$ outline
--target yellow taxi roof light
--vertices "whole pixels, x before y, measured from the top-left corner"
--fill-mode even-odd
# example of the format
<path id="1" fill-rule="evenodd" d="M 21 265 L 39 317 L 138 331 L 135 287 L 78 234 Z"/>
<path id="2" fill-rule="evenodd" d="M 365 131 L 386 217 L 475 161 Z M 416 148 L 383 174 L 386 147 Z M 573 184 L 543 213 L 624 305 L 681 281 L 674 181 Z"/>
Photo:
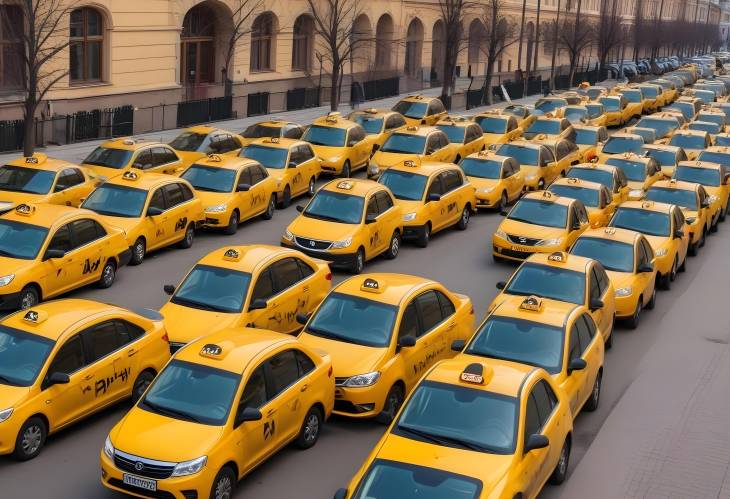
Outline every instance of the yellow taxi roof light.
<path id="1" fill-rule="evenodd" d="M 460 375 L 460 380 L 467 383 L 483 385 L 488 381 L 484 378 L 491 378 L 493 371 L 491 368 L 480 363 L 472 363 L 465 367 L 464 371 Z"/>
<path id="2" fill-rule="evenodd" d="M 643 201 L 641 207 L 644 208 L 652 208 L 654 204 L 653 201 Z"/>
<path id="3" fill-rule="evenodd" d="M 534 295 L 530 295 L 522 301 L 519 307 L 522 310 L 534 312 L 538 312 L 541 310 L 543 302 L 541 298 Z"/>
<path id="4" fill-rule="evenodd" d="M 376 108 L 369 108 L 365 110 L 366 113 L 373 114 L 377 114 L 377 112 L 378 112 Z"/>
<path id="5" fill-rule="evenodd" d="M 125 180 L 131 181 L 135 181 L 139 179 L 140 178 L 140 174 L 136 172 L 132 171 L 126 171 L 121 177 Z"/>
<path id="6" fill-rule="evenodd" d="M 35 211 L 36 210 L 35 206 L 34 206 L 27 204 L 20 204 L 16 207 L 15 212 L 19 215 L 28 216 L 32 215 Z"/>
<path id="7" fill-rule="evenodd" d="M 41 323 L 48 319 L 48 313 L 44 311 L 39 311 L 30 309 L 23 316 L 23 321 L 31 324 L 36 325 Z"/>
<path id="8" fill-rule="evenodd" d="M 556 263 L 566 263 L 568 258 L 567 252 L 563 252 L 559 251 L 557 252 L 551 253 L 547 258 L 548 261 Z"/>
<path id="9" fill-rule="evenodd" d="M 221 155 L 212 153 L 207 155 L 207 157 L 209 161 L 217 162 L 221 162 L 222 160 Z"/>
<path id="10" fill-rule="evenodd" d="M 604 232 L 609 235 L 614 235 L 616 232 L 616 228 L 614 227 L 606 227 Z"/>
<path id="11" fill-rule="evenodd" d="M 336 186 L 338 189 L 349 190 L 353 189 L 354 185 L 354 183 L 350 181 L 346 180 L 344 180 L 337 183 Z"/>
<path id="12" fill-rule="evenodd" d="M 200 356 L 215 359 L 222 359 L 223 349 L 220 345 L 209 343 L 211 344 L 205 344 L 202 348 L 200 352 Z"/>
<path id="13" fill-rule="evenodd" d="M 241 252 L 233 248 L 230 248 L 225 251 L 223 255 L 223 259 L 227 261 L 240 261 L 241 257 Z"/>
<path id="14" fill-rule="evenodd" d="M 384 290 L 384 284 L 374 279 L 370 278 L 366 278 L 363 282 L 360 289 L 365 292 L 378 293 L 382 293 Z"/>
<path id="15" fill-rule="evenodd" d="M 44 163 L 47 161 L 47 157 L 45 154 L 39 153 L 35 153 L 31 156 L 27 157 L 24 158 L 24 163 L 28 165 L 36 165 Z"/>

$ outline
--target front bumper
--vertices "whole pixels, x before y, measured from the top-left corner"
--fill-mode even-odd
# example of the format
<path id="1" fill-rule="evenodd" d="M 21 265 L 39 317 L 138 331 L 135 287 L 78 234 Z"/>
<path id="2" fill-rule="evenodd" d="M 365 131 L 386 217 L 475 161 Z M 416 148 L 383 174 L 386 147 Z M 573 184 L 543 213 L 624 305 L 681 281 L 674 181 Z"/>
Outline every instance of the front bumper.
<path id="1" fill-rule="evenodd" d="M 521 261 L 536 253 L 553 253 L 557 251 L 567 251 L 563 246 L 538 246 L 516 245 L 496 236 L 492 238 L 492 255 L 505 259 L 516 261 Z"/>
<path id="2" fill-rule="evenodd" d="M 343 253 L 328 251 L 311 250 L 298 245 L 290 241 L 282 240 L 280 244 L 284 247 L 297 250 L 311 257 L 327 261 L 333 267 L 348 268 L 354 265 L 357 254 L 356 252 L 341 252 Z"/>
<path id="3" fill-rule="evenodd" d="M 501 197 L 501 192 L 495 189 L 495 190 L 489 193 L 484 193 L 476 192 L 476 208 L 489 209 L 497 207 L 500 201 Z"/>
<path id="4" fill-rule="evenodd" d="M 377 416 L 383 409 L 386 395 L 385 384 L 380 380 L 371 387 L 349 388 L 341 386 L 336 386 L 335 391 L 335 401 L 333 413 L 342 416 L 354 418 L 371 418 Z"/>
<path id="5" fill-rule="evenodd" d="M 631 295 L 619 297 L 615 297 L 615 304 L 616 318 L 619 319 L 628 318 L 634 315 L 640 294 L 640 290 L 634 289 Z"/>
<path id="6" fill-rule="evenodd" d="M 8 311 L 17 310 L 20 308 L 20 298 L 21 292 L 19 291 L 17 292 L 4 294 L 0 294 L 0 310 L 4 311 Z"/>

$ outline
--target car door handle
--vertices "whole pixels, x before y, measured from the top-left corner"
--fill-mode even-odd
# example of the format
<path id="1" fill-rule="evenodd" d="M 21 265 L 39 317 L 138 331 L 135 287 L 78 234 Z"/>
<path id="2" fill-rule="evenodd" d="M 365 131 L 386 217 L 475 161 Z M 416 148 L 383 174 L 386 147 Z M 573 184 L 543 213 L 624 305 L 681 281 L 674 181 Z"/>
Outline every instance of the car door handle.
<path id="1" fill-rule="evenodd" d="M 131 349 L 127 351 L 128 358 L 134 356 L 137 352 L 138 354 L 138 350 L 134 349 Z"/>
<path id="2" fill-rule="evenodd" d="M 88 381 L 92 379 L 93 379 L 94 376 L 92 374 L 88 374 L 90 375 L 86 375 L 83 379 L 85 380 L 83 381 Z"/>
<path id="3" fill-rule="evenodd" d="M 305 392 L 308 388 L 308 384 L 304 384 L 301 388 L 300 390 L 301 392 Z"/>
<path id="4" fill-rule="evenodd" d="M 276 413 L 276 409 L 270 409 L 267 413 L 267 417 L 269 417 Z"/>

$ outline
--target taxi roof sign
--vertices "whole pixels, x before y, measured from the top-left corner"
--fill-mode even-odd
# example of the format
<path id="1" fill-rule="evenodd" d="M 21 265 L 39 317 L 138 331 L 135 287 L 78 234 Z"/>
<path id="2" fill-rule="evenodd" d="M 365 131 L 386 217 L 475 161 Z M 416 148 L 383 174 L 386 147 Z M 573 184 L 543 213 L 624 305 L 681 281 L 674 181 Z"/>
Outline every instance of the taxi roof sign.
<path id="1" fill-rule="evenodd" d="M 202 348 L 200 352 L 200 356 L 216 359 L 220 359 L 223 351 L 222 347 L 218 345 L 214 344 L 205 344 Z"/>
<path id="2" fill-rule="evenodd" d="M 467 383 L 483 385 L 485 382 L 485 365 L 478 363 L 472 363 L 465 367 L 464 371 L 460 375 L 460 380 Z"/>
<path id="3" fill-rule="evenodd" d="M 219 154 L 211 153 L 212 154 L 208 154 L 207 159 L 210 161 L 217 162 L 221 162 L 222 160 L 221 156 Z"/>
<path id="4" fill-rule="evenodd" d="M 378 112 L 376 108 L 367 108 L 366 110 L 365 108 L 365 112 L 369 114 L 377 114 Z"/>
<path id="5" fill-rule="evenodd" d="M 652 208 L 654 205 L 653 201 L 643 201 L 641 207 L 644 208 Z"/>
<path id="6" fill-rule="evenodd" d="M 350 181 L 346 180 L 344 180 L 337 183 L 336 186 L 338 189 L 349 190 L 353 189 L 354 185 L 354 183 Z"/>
<path id="7" fill-rule="evenodd" d="M 225 251 L 223 255 L 223 259 L 229 261 L 239 261 L 241 258 L 241 252 L 233 248 L 230 248 Z"/>
<path id="8" fill-rule="evenodd" d="M 568 259 L 567 253 L 558 251 L 558 252 L 551 253 L 547 258 L 548 261 L 558 263 L 563 263 L 567 262 L 567 257 Z"/>
<path id="9" fill-rule="evenodd" d="M 46 162 L 47 158 L 48 157 L 44 154 L 36 153 L 31 156 L 24 157 L 24 163 L 28 165 L 37 165 Z"/>
<path id="10" fill-rule="evenodd" d="M 572 177 L 567 179 L 566 178 L 567 183 L 572 184 L 578 184 L 580 183 L 580 179 Z"/>
<path id="11" fill-rule="evenodd" d="M 550 199 L 559 197 L 557 195 L 549 191 L 546 190 L 542 192 L 542 197 L 545 198 Z"/>
<path id="12" fill-rule="evenodd" d="M 539 312 L 541 309 L 543 303 L 541 298 L 535 295 L 530 295 L 522 301 L 519 307 L 522 310 L 534 312 Z"/>
<path id="13" fill-rule="evenodd" d="M 383 287 L 380 282 L 374 279 L 370 278 L 366 278 L 363 282 L 360 289 L 365 292 L 378 293 L 383 293 Z"/>
<path id="14" fill-rule="evenodd" d="M 419 127 L 411 125 L 406 128 L 406 130 L 411 131 L 417 131 Z"/>
<path id="15" fill-rule="evenodd" d="M 15 212 L 19 215 L 28 216 L 32 215 L 35 211 L 35 206 L 34 206 L 27 204 L 20 204 L 15 208 Z"/>
<path id="16" fill-rule="evenodd" d="M 122 176 L 123 180 L 134 181 L 138 180 L 140 175 L 136 172 L 132 171 L 126 171 Z"/>
<path id="17" fill-rule="evenodd" d="M 616 228 L 614 227 L 606 227 L 604 231 L 606 235 L 607 234 L 610 235 L 614 235 L 616 232 Z"/>
<path id="18" fill-rule="evenodd" d="M 328 113 L 325 119 L 326 122 L 331 123 L 336 123 L 341 115 L 341 113 L 337 112 L 331 112 L 329 113 Z"/>
<path id="19" fill-rule="evenodd" d="M 32 324 L 36 325 L 41 323 L 47 320 L 48 316 L 47 312 L 34 310 L 30 309 L 23 316 L 23 321 Z"/>

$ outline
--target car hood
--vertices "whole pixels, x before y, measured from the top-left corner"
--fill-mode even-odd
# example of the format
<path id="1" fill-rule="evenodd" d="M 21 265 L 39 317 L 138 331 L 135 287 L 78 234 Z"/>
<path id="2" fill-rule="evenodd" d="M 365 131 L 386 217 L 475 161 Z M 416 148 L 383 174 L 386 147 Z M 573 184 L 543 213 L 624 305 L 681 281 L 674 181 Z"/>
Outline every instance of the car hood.
<path id="1" fill-rule="evenodd" d="M 606 270 L 608 276 L 615 290 L 629 286 L 633 285 L 635 278 L 635 274 L 630 272 L 622 272 L 610 270 Z"/>
<path id="2" fill-rule="evenodd" d="M 421 201 L 405 200 L 401 200 L 397 199 L 396 203 L 403 208 L 402 209 L 403 214 L 411 213 L 412 212 L 416 212 L 421 209 L 425 204 Z"/>
<path id="3" fill-rule="evenodd" d="M 232 202 L 232 193 L 227 193 L 200 191 L 196 191 L 197 195 L 200 199 L 202 205 L 204 209 L 210 206 L 225 204 Z"/>
<path id="4" fill-rule="evenodd" d="M 47 194 L 33 194 L 20 192 L 6 191 L 0 191 L 0 213 L 3 213 L 12 209 L 19 204 L 24 203 L 40 203 L 47 202 L 49 195 Z"/>
<path id="5" fill-rule="evenodd" d="M 324 338 L 304 332 L 298 337 L 300 341 L 312 348 L 324 350 L 331 355 L 335 377 L 347 377 L 379 370 L 388 351 L 387 348 L 363 346 L 336 340 Z"/>
<path id="6" fill-rule="evenodd" d="M 196 161 L 206 156 L 204 153 L 196 151 L 179 151 L 177 150 L 175 151 L 180 158 L 182 162 L 182 167 L 187 167 L 191 165 Z"/>
<path id="7" fill-rule="evenodd" d="M 657 236 L 645 234 L 646 237 L 652 248 L 655 252 L 662 247 L 666 245 L 670 241 L 669 237 L 665 236 Z"/>
<path id="8" fill-rule="evenodd" d="M 316 155 L 323 160 L 331 162 L 337 162 L 345 154 L 345 150 L 344 146 L 337 147 L 317 145 L 312 145 Z"/>
<path id="9" fill-rule="evenodd" d="M 28 260 L 16 258 L 4 257 L 0 257 L 0 277 L 11 274 L 17 274 L 26 269 L 32 267 L 36 264 L 36 260 Z"/>
<path id="10" fill-rule="evenodd" d="M 4 410 L 8 408 L 15 407 L 24 402 L 30 392 L 30 387 L 22 387 L 0 384 L 0 410 Z"/>
<path id="11" fill-rule="evenodd" d="M 356 233 L 360 225 L 349 224 L 309 218 L 302 215 L 298 217 L 288 226 L 288 230 L 295 236 L 330 241 L 340 241 L 352 236 Z"/>
<path id="12" fill-rule="evenodd" d="M 500 182 L 500 179 L 489 179 L 477 177 L 467 177 L 470 183 L 474 186 L 477 191 L 481 189 L 490 188 L 494 188 L 498 186 Z"/>
<path id="13" fill-rule="evenodd" d="M 507 219 L 501 224 L 499 228 L 508 234 L 513 235 L 522 236 L 539 239 L 547 239 L 563 237 L 566 235 L 566 229 L 563 228 L 549 227 L 531 224 L 519 221 Z"/>
<path id="14" fill-rule="evenodd" d="M 230 327 L 234 327 L 242 321 L 240 314 L 218 312 L 182 306 L 168 301 L 160 310 L 164 318 L 163 322 L 171 342 L 180 343 L 187 343 L 196 338 L 205 335 Z"/>

